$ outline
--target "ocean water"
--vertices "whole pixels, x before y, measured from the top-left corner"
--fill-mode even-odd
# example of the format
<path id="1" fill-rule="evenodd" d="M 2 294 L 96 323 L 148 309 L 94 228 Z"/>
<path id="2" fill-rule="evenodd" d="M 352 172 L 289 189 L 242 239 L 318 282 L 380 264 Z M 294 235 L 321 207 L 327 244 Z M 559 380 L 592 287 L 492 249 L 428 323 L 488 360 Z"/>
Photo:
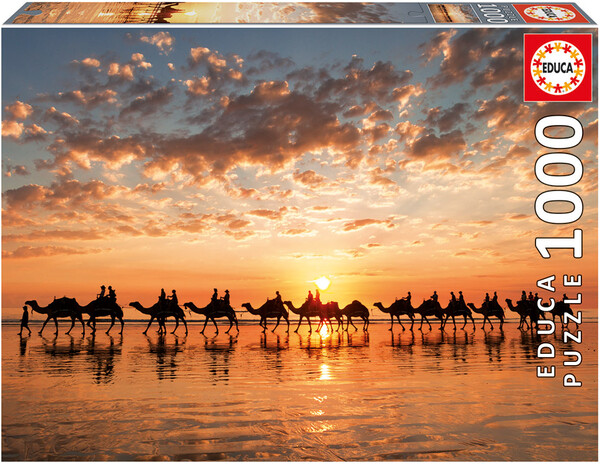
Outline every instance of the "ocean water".
<path id="1" fill-rule="evenodd" d="M 581 326 L 583 343 L 563 342 L 560 333 L 539 337 L 532 332 L 519 330 L 513 322 L 492 330 L 448 328 L 409 332 L 382 323 L 371 325 L 369 332 L 311 333 L 305 325 L 298 334 L 285 332 L 285 327 L 263 334 L 257 325 L 240 325 L 240 333 L 214 335 L 214 327 L 207 327 L 206 337 L 199 334 L 201 325 L 191 324 L 188 336 L 168 334 L 162 337 L 152 328 L 146 336 L 141 333 L 146 324 L 128 323 L 122 336 L 114 329 L 109 337 L 101 329 L 93 336 L 76 327 L 70 337 L 64 334 L 68 326 L 63 322 L 56 338 L 50 325 L 41 338 L 36 324 L 30 337 L 18 337 L 18 325 L 2 325 L 2 459 L 7 460 L 500 460 L 597 460 L 597 323 L 587 322 Z M 551 342 L 556 348 L 556 359 L 542 361 L 535 356 L 540 342 Z M 564 350 L 580 350 L 584 362 L 578 367 L 563 368 Z M 537 365 L 556 365 L 557 379 L 537 379 L 535 371 Z M 583 384 L 581 388 L 563 388 L 562 375 L 572 371 Z"/>

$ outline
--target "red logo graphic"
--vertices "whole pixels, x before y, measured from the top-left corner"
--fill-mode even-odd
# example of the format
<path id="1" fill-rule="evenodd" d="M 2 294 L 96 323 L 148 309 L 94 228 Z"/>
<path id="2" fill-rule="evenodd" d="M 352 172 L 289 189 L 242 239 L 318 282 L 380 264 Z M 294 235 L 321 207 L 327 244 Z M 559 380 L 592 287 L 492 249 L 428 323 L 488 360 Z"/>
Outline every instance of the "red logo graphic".
<path id="1" fill-rule="evenodd" d="M 542 101 L 587 102 L 592 102 L 592 34 L 524 34 L 524 102 Z"/>
<path id="2" fill-rule="evenodd" d="M 553 5 L 525 4 L 513 4 L 513 6 L 519 13 L 526 23 L 532 23 L 560 24 L 565 23 L 590 23 L 577 9 L 574 5 L 570 4 Z"/>

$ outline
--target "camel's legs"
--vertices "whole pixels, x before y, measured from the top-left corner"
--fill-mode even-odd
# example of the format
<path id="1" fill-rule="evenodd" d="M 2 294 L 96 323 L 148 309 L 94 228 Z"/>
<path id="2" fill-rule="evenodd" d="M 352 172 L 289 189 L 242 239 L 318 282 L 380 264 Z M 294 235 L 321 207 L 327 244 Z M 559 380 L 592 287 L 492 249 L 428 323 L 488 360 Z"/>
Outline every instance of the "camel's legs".
<path id="1" fill-rule="evenodd" d="M 235 317 L 234 322 L 235 320 L 236 329 L 239 334 L 239 330 L 237 317 Z"/>
<path id="2" fill-rule="evenodd" d="M 215 318 L 212 318 L 212 320 L 216 330 L 216 334 L 217 336 L 219 332 L 218 327 L 216 323 L 216 322 Z"/>
<path id="3" fill-rule="evenodd" d="M 500 320 L 500 330 L 502 330 L 503 326 L 503 318 L 499 318 Z"/>
<path id="4" fill-rule="evenodd" d="M 204 316 L 206 317 L 205 319 L 205 323 L 201 332 L 200 333 L 200 334 L 204 334 L 205 329 L 207 325 L 208 319 L 209 319 L 208 316 Z"/>
<path id="5" fill-rule="evenodd" d="M 58 327 L 57 318 L 55 317 L 53 318 L 55 325 L 55 335 L 58 335 Z"/>
<path id="6" fill-rule="evenodd" d="M 41 335 L 47 323 L 51 318 L 52 317 L 48 316 L 41 329 L 38 333 Z"/>
<path id="7" fill-rule="evenodd" d="M 151 316 L 151 318 L 145 331 L 143 331 L 143 334 L 146 335 L 148 330 L 154 319 L 154 316 Z"/>
<path id="8" fill-rule="evenodd" d="M 231 318 L 229 318 L 230 325 L 229 329 L 225 332 L 227 335 L 233 326 L 233 319 Z"/>
<path id="9" fill-rule="evenodd" d="M 288 318 L 286 316 L 285 318 L 287 325 L 286 333 L 289 333 L 290 323 Z"/>
<path id="10" fill-rule="evenodd" d="M 188 333 L 188 329 L 187 324 L 184 318 L 182 318 L 182 321 L 184 325 L 185 329 L 185 334 L 187 337 Z"/>
<path id="11" fill-rule="evenodd" d="M 393 327 L 394 319 L 392 314 L 390 314 L 391 321 L 391 325 L 389 329 L 391 332 L 393 329 Z"/>
<path id="12" fill-rule="evenodd" d="M 67 336 L 71 331 L 73 328 L 75 324 L 75 317 L 72 317 L 71 320 L 72 323 L 70 329 L 66 332 Z"/>
<path id="13" fill-rule="evenodd" d="M 281 316 L 278 316 L 277 318 L 277 322 L 273 330 L 271 331 L 274 333 L 280 322 Z"/>
<path id="14" fill-rule="evenodd" d="M 411 321 L 411 325 L 410 330 L 413 331 L 414 321 L 414 316 L 410 315 Z"/>
<path id="15" fill-rule="evenodd" d="M 364 323 L 363 330 L 366 331 L 368 330 L 369 322 L 369 318 L 367 317 L 363 317 Z"/>
<path id="16" fill-rule="evenodd" d="M 405 331 L 405 328 L 402 323 L 400 319 L 400 315 L 398 315 L 400 314 L 396 315 L 398 323 L 401 325 L 403 331 Z"/>
<path id="17" fill-rule="evenodd" d="M 462 328 L 463 330 L 466 327 L 467 323 L 467 316 L 465 313 L 464 318 L 464 324 Z"/>
<path id="18" fill-rule="evenodd" d="M 354 325 L 350 316 L 348 316 L 348 325 L 352 325 L 354 328 L 356 332 L 357 330 L 357 329 L 355 325 Z"/>
<path id="19" fill-rule="evenodd" d="M 179 318 L 177 317 L 175 317 L 176 323 L 174 330 L 170 333 L 174 334 L 175 333 L 179 325 Z M 166 331 L 166 326 L 165 328 L 165 333 Z"/>
<path id="20" fill-rule="evenodd" d="M 488 316 L 488 320 L 490 324 L 491 328 L 491 330 L 495 329 L 493 327 L 493 325 L 490 318 Z"/>
<path id="21" fill-rule="evenodd" d="M 300 327 L 302 319 L 305 316 L 301 315 L 300 316 L 296 330 L 293 332 L 297 333 Z M 308 317 L 307 319 L 309 319 Z M 309 321 L 310 323 L 310 320 Z"/>
<path id="22" fill-rule="evenodd" d="M 111 317 L 111 324 L 107 331 L 106 330 L 106 334 L 109 334 L 110 330 L 111 330 L 115 323 L 115 320 L 116 318 L 114 314 Z"/>
<path id="23" fill-rule="evenodd" d="M 472 322 L 474 330 L 476 328 L 475 324 L 474 319 L 472 316 L 472 315 L 469 314 L 469 316 Z"/>

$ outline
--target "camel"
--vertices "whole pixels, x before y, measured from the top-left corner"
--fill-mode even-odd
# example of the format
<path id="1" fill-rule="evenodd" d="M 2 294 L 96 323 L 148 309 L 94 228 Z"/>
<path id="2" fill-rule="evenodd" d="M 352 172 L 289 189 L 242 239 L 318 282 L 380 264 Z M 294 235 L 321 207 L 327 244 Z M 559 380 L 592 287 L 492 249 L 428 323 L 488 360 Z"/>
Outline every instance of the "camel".
<path id="1" fill-rule="evenodd" d="M 320 313 L 318 305 L 314 299 L 311 303 L 307 300 L 298 308 L 295 307 L 291 301 L 284 301 L 283 304 L 288 307 L 291 312 L 300 316 L 296 330 L 293 332 L 297 333 L 301 324 L 303 318 L 307 319 L 309 327 L 309 333 L 313 332 L 312 331 L 312 327 L 310 319 L 312 317 L 320 317 Z"/>
<path id="2" fill-rule="evenodd" d="M 362 318 L 364 322 L 363 327 L 363 331 L 367 332 L 369 324 L 369 309 L 357 300 L 353 300 L 350 304 L 341 309 L 340 312 L 342 316 L 346 316 L 348 321 L 346 331 L 349 329 L 349 325 L 351 325 L 357 330 L 356 326 L 352 322 L 352 317 L 358 317 Z"/>
<path id="3" fill-rule="evenodd" d="M 45 307 L 40 307 L 36 300 L 30 300 L 25 302 L 25 304 L 30 306 L 33 311 L 46 315 L 47 317 L 41 329 L 38 333 L 42 335 L 44 329 L 49 320 L 53 319 L 55 324 L 56 330 L 55 334 L 58 335 L 58 325 L 57 318 L 63 318 L 70 317 L 72 323 L 70 328 L 65 334 L 69 334 L 73 328 L 77 319 L 82 323 L 82 334 L 85 334 L 85 326 L 83 320 L 82 314 L 76 301 L 72 298 L 63 297 L 58 299 L 54 299 L 50 304 Z"/>
<path id="4" fill-rule="evenodd" d="M 440 321 L 441 325 L 439 330 L 443 330 L 444 326 L 444 317 L 445 313 L 438 302 L 431 299 L 427 300 L 424 300 L 422 304 L 418 307 L 413 309 L 414 313 L 421 314 L 421 323 L 418 330 L 422 330 L 423 321 L 425 320 L 428 324 L 430 329 L 432 328 L 427 316 L 433 316 L 437 317 Z M 413 306 L 409 304 L 411 308 Z"/>
<path id="5" fill-rule="evenodd" d="M 540 317 L 540 311 L 537 307 L 536 301 L 530 300 L 518 300 L 516 308 L 513 304 L 511 299 L 505 299 L 506 303 L 511 311 L 516 312 L 520 315 L 520 323 L 518 327 L 520 330 L 524 324 L 528 325 L 526 331 L 529 327 L 533 328 L 533 324 L 535 323 L 537 328 L 537 322 Z M 527 324 L 526 317 L 529 317 L 531 324 Z"/>
<path id="6" fill-rule="evenodd" d="M 335 318 L 337 320 L 338 324 L 336 331 L 338 331 L 341 325 L 343 329 L 343 320 L 339 306 L 337 302 L 333 302 L 324 303 L 317 302 L 319 309 L 319 314 L 320 320 L 317 332 L 321 330 L 322 326 L 328 322 L 331 330 L 333 333 L 331 318 Z"/>
<path id="7" fill-rule="evenodd" d="M 217 336 L 219 332 L 215 319 L 226 317 L 230 323 L 230 328 L 224 333 L 228 334 L 232 327 L 234 322 L 238 333 L 239 332 L 238 321 L 235 312 L 231 306 L 221 301 L 216 305 L 213 301 L 203 308 L 199 308 L 192 302 L 184 303 L 184 308 L 188 309 L 195 313 L 204 315 L 206 318 L 202 331 L 199 333 L 204 334 L 209 319 L 213 321 L 216 331 Z"/>
<path id="8" fill-rule="evenodd" d="M 245 303 L 241 305 L 251 314 L 260 316 L 260 321 L 259 325 L 263 328 L 263 332 L 265 332 L 267 327 L 267 318 L 277 318 L 277 323 L 272 331 L 273 333 L 278 326 L 282 317 L 286 320 L 288 326 L 286 332 L 289 332 L 289 321 L 288 312 L 282 304 L 277 304 L 276 300 L 268 300 L 260 307 L 255 310 L 250 303 Z"/>
<path id="9" fill-rule="evenodd" d="M 462 328 L 463 330 L 467 324 L 467 318 L 471 318 L 474 330 L 475 328 L 475 323 L 472 314 L 471 309 L 461 301 L 454 301 L 450 300 L 448 306 L 444 310 L 446 317 L 444 324 L 445 325 L 450 317 L 452 317 L 454 329 L 456 329 L 455 317 L 462 316 L 464 317 L 464 324 Z M 485 325 L 485 319 L 484 322 Z"/>
<path id="10" fill-rule="evenodd" d="M 106 333 L 108 335 L 115 323 L 115 319 L 119 319 L 121 326 L 120 334 L 122 334 L 124 329 L 123 312 L 121 307 L 114 300 L 107 297 L 93 300 L 85 306 L 81 306 L 75 302 L 79 307 L 80 311 L 89 315 L 90 316 L 86 324 L 92 329 L 93 334 L 96 330 L 96 318 L 110 316 L 111 318 L 111 324 Z"/>
<path id="11" fill-rule="evenodd" d="M 487 320 L 490 324 L 492 331 L 493 327 L 490 317 L 497 317 L 500 321 L 500 329 L 502 329 L 505 316 L 504 311 L 497 301 L 491 301 L 483 304 L 481 308 L 477 308 L 473 303 L 468 303 L 467 306 L 474 312 L 483 315 L 484 319 L 482 329 L 484 329 Z"/>
<path id="12" fill-rule="evenodd" d="M 159 326 L 159 332 L 166 331 L 165 319 L 169 317 L 174 317 L 176 321 L 176 325 L 174 329 L 171 333 L 175 333 L 179 325 L 179 320 L 180 318 L 185 327 L 185 334 L 188 335 L 188 330 L 184 312 L 178 305 L 174 308 L 169 304 L 165 309 L 161 308 L 160 302 L 155 303 L 154 305 L 148 308 L 142 306 L 139 302 L 135 301 L 130 303 L 129 305 L 144 314 L 152 316 L 147 327 L 143 334 L 146 334 L 154 319 L 157 319 Z"/>
<path id="13" fill-rule="evenodd" d="M 384 313 L 390 314 L 391 321 L 391 325 L 388 330 L 393 331 L 394 316 L 396 317 L 398 322 L 401 325 L 403 332 L 405 329 L 400 319 L 400 315 L 407 315 L 411 320 L 411 326 L 410 330 L 413 330 L 414 322 L 414 310 L 408 300 L 403 299 L 399 300 L 397 299 L 387 308 L 384 307 L 381 302 L 374 303 L 374 306 Z"/>
<path id="14" fill-rule="evenodd" d="M 564 318 L 564 314 L 568 314 L 573 315 L 573 312 L 569 305 L 563 301 L 555 302 L 554 308 L 549 312 L 552 316 L 553 323 L 555 321 L 555 317 L 558 316 L 561 321 L 561 327 L 568 327 L 570 320 L 570 318 L 565 325 Z M 541 307 L 549 307 L 549 304 L 542 304 Z M 576 328 L 580 328 L 576 321 Z"/>

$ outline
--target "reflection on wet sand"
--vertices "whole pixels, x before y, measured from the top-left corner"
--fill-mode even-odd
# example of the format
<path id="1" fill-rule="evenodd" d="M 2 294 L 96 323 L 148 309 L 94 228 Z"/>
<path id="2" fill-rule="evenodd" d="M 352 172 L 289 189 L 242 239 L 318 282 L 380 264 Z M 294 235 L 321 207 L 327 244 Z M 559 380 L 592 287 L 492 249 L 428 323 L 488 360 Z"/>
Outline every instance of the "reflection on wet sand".
<path id="1" fill-rule="evenodd" d="M 3 458 L 9 460 L 153 460 L 157 459 L 290 460 L 362 460 L 385 459 L 444 460 L 591 460 L 597 454 L 597 385 L 596 324 L 584 324 L 584 345 L 563 344 L 561 334 L 541 336 L 505 323 L 503 330 L 456 329 L 390 332 L 385 324 L 372 324 L 367 332 L 326 331 L 309 333 L 307 327 L 295 334 L 263 332 L 256 326 L 243 326 L 239 335 L 200 336 L 195 329 L 186 337 L 169 334 L 141 334 L 144 324 L 127 324 L 123 337 L 98 334 L 49 337 L 19 337 L 14 325 L 3 329 Z M 565 349 L 582 349 L 585 363 L 578 368 L 578 376 L 585 384 L 564 403 L 562 382 L 535 379 L 536 350 L 540 341 L 551 341 Z"/>

